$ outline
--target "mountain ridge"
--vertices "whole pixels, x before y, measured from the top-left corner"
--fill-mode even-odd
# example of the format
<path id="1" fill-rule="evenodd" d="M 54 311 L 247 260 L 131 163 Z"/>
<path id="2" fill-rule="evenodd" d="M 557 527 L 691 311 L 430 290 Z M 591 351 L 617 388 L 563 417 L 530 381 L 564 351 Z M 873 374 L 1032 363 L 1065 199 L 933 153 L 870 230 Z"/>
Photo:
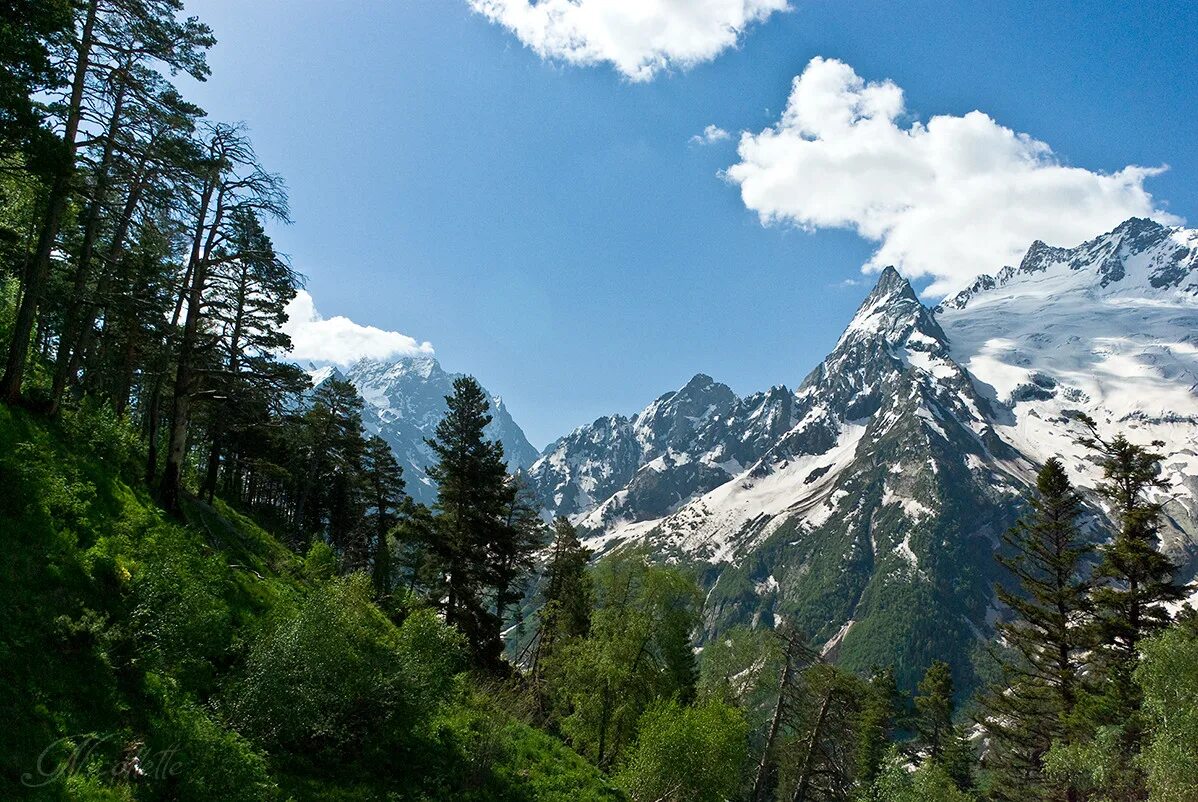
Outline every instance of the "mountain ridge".
<path id="1" fill-rule="evenodd" d="M 1198 430 L 1198 284 L 1194 283 L 1198 233 L 1134 218 L 1074 249 L 1033 243 L 1019 266 L 977 279 L 969 288 L 933 307 L 926 306 L 898 270 L 885 268 L 828 356 L 792 391 L 780 386 L 742 398 L 722 394 L 701 415 L 679 415 L 674 398 L 695 395 L 696 384 L 724 386 L 702 374 L 630 417 L 605 417 L 554 442 L 528 470 L 550 513 L 571 516 L 600 552 L 636 544 L 663 558 L 697 564 L 708 592 L 707 636 L 729 627 L 795 620 L 829 651 L 864 669 L 871 659 L 922 667 L 935 657 L 960 660 L 996 616 L 991 586 L 998 578 L 992 556 L 1000 533 L 1012 523 L 1038 464 L 1060 452 L 1082 487 L 1094 487 L 1098 470 L 1076 442 L 1071 413 L 1085 410 L 1112 430 L 1127 429 L 1133 439 L 1171 442 L 1165 465 L 1179 491 L 1170 505 L 1164 545 L 1191 575 L 1197 566 Z M 935 607 L 925 621 L 911 622 L 894 613 L 915 604 Z M 755 426 L 767 405 L 775 414 L 773 427 Z M 604 450 L 617 442 L 621 461 L 603 459 Z"/>
<path id="2" fill-rule="evenodd" d="M 363 423 L 368 432 L 381 437 L 389 444 L 403 468 L 408 492 L 415 500 L 431 505 L 436 499 L 435 484 L 426 471 L 434 460 L 434 454 L 424 441 L 431 438 L 446 409 L 445 396 L 451 394 L 454 380 L 464 375 L 445 371 L 436 358 L 428 355 L 415 355 L 384 361 L 361 358 L 344 371 L 334 366 L 310 369 L 309 373 L 314 387 L 333 376 L 351 382 L 364 400 Z M 489 436 L 503 444 L 506 458 L 512 468 L 525 468 L 535 460 L 537 453 L 513 418 L 500 396 L 483 389 L 490 402 L 492 421 L 486 429 Z"/>

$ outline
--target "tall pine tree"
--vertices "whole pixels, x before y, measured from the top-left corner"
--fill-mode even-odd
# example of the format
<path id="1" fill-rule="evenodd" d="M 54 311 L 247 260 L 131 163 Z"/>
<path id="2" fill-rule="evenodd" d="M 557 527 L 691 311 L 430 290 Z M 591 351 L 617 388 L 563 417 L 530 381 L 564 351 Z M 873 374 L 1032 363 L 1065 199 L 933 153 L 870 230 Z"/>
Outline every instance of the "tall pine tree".
<path id="1" fill-rule="evenodd" d="M 1002 537 L 1010 553 L 996 557 L 1018 582 L 1018 589 L 996 588 L 999 600 L 1011 611 L 1011 618 L 996 627 L 1006 651 L 998 654 L 1002 673 L 1000 681 L 982 697 L 981 723 L 990 739 L 986 763 L 995 779 L 991 793 L 996 800 L 1077 799 L 1076 789 L 1062 789 L 1045 775 L 1043 760 L 1055 741 L 1067 741 L 1065 722 L 1073 715 L 1085 648 L 1084 616 L 1087 606 L 1088 582 L 1080 576 L 1081 562 L 1093 548 L 1081 540 L 1077 524 L 1082 502 L 1057 458 L 1050 459 L 1039 471 L 1029 513 Z"/>
<path id="2" fill-rule="evenodd" d="M 405 497 L 402 470 L 389 445 L 377 435 L 367 439 L 362 461 L 365 482 L 367 490 L 367 524 L 371 540 L 371 558 L 372 576 L 376 598 L 381 598 L 390 593 L 393 582 L 393 572 L 388 539 L 392 529 L 397 525 Z"/>
<path id="3" fill-rule="evenodd" d="M 1152 449 L 1164 445 L 1158 441 L 1149 448 L 1133 443 L 1120 433 L 1109 439 L 1100 436 L 1096 423 L 1085 415 L 1079 417 L 1089 432 L 1078 440 L 1096 455 L 1105 480 L 1096 488 L 1107 506 L 1114 529 L 1113 539 L 1100 550 L 1101 558 L 1093 574 L 1093 662 L 1090 678 L 1096 687 L 1088 694 L 1077 725 L 1104 732 L 1110 747 L 1103 760 L 1105 782 L 1111 792 L 1130 799 L 1145 799 L 1144 773 L 1138 757 L 1146 726 L 1142 712 L 1142 692 L 1133 677 L 1140 660 L 1139 645 L 1146 637 L 1166 627 L 1172 617 L 1165 604 L 1183 599 L 1187 588 L 1174 580 L 1178 568 L 1160 549 L 1160 525 L 1170 483 L 1160 470 L 1161 455 Z M 1111 734 L 1117 732 L 1117 743 L 1112 743 Z"/>
<path id="4" fill-rule="evenodd" d="M 466 637 L 475 663 L 493 669 L 498 667 L 502 646 L 499 636 L 501 621 L 489 602 L 496 544 L 505 540 L 510 497 L 502 444 L 487 438 L 484 428 L 491 422 L 488 399 L 476 380 L 468 376 L 454 380 L 453 393 L 445 398 L 449 409 L 435 431 L 435 437 L 427 441 L 439 460 L 427 473 L 438 483 L 437 532 L 433 545 L 443 579 L 443 608 L 447 622 L 459 628 Z"/>

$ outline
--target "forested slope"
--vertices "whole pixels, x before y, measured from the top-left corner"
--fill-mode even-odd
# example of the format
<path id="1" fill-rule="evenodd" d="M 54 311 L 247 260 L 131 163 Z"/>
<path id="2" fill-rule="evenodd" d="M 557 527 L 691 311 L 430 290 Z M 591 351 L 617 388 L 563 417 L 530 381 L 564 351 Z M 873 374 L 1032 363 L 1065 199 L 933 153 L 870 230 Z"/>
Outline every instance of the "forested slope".
<path id="1" fill-rule="evenodd" d="M 386 616 L 372 603 L 370 583 L 361 573 L 338 577 L 331 551 L 318 546 L 303 560 L 260 527 L 223 503 L 185 502 L 185 523 L 177 523 L 159 510 L 137 478 L 136 438 L 107 413 L 79 410 L 51 423 L 0 405 L 0 528 L 5 556 L 0 565 L 0 706 L 7 714 L 0 732 L 0 797 L 7 799 L 617 799 L 598 772 L 558 740 L 517 720 L 499 690 L 468 675 L 460 636 L 416 604 L 397 616 Z"/>

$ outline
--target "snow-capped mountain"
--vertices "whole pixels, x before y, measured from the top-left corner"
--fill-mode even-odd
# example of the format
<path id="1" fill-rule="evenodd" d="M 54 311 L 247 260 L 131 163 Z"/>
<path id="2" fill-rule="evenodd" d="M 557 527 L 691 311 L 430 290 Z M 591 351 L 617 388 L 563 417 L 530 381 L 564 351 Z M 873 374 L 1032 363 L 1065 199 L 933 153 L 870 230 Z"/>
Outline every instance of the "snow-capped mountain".
<path id="1" fill-rule="evenodd" d="M 334 366 L 311 370 L 314 387 L 334 375 L 352 383 L 364 400 L 363 423 L 368 432 L 381 436 L 391 447 L 404 470 L 408 493 L 422 503 L 432 503 L 436 497 L 435 483 L 427 476 L 427 468 L 435 458 L 424 440 L 433 436 L 435 428 L 446 412 L 445 397 L 451 394 L 454 379 L 463 375 L 446 372 L 434 357 L 421 355 L 385 362 L 366 359 L 360 360 L 343 373 Z M 487 428 L 488 436 L 502 443 L 510 468 L 528 467 L 539 455 L 510 414 L 501 397 L 490 392 L 492 421 Z"/>
<path id="2" fill-rule="evenodd" d="M 978 389 L 1006 414 L 997 429 L 1005 440 L 1037 462 L 1058 454 L 1081 483 L 1091 486 L 1098 480 L 1095 464 L 1061 424 L 1070 411 L 1086 411 L 1108 431 L 1118 429 L 1138 443 L 1163 442 L 1163 469 L 1174 484 L 1174 501 L 1169 505 L 1165 544 L 1175 557 L 1193 566 L 1198 560 L 1193 540 L 1198 525 L 1198 231 L 1166 228 L 1147 219 L 1130 219 L 1111 232 L 1070 250 L 1035 242 L 1018 268 L 1006 268 L 994 277 L 981 276 L 973 286 L 937 307 L 937 318 L 950 336 L 952 357 L 970 372 Z"/>
<path id="3" fill-rule="evenodd" d="M 552 444 L 530 470 L 550 512 L 572 516 L 601 549 L 640 543 L 659 555 L 699 565 L 708 593 L 706 627 L 712 633 L 728 626 L 792 619 L 853 668 L 892 662 L 907 683 L 936 656 L 967 670 L 965 656 L 993 618 L 994 543 L 1017 513 L 1022 493 L 1044 458 L 1062 453 L 1079 483 L 1092 486 L 1097 477 L 1091 460 L 1072 441 L 1081 432 L 1066 413 L 1084 409 L 1111 431 L 1122 429 L 1135 440 L 1167 442 L 1166 467 L 1178 485 L 1167 546 L 1192 574 L 1198 552 L 1194 500 L 1198 493 L 1198 275 L 1195 271 L 1198 233 L 1133 220 L 1073 250 L 1034 244 L 1020 267 L 981 278 L 968 290 L 930 310 L 896 271 L 886 269 L 829 356 L 793 392 L 781 387 L 743 399 L 704 375 L 659 399 L 631 418 L 603 418 Z"/>

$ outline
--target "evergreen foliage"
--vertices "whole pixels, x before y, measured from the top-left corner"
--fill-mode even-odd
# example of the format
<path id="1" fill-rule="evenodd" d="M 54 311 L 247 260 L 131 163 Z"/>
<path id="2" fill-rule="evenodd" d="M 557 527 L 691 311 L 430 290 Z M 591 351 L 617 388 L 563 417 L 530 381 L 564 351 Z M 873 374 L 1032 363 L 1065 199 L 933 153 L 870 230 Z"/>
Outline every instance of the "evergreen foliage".
<path id="1" fill-rule="evenodd" d="M 997 800 L 1054 799 L 1062 792 L 1075 799 L 1076 791 L 1057 788 L 1044 775 L 1043 760 L 1054 742 L 1070 742 L 1072 735 L 1065 726 L 1073 716 L 1083 672 L 1086 648 L 1089 581 L 1082 575 L 1083 561 L 1093 548 L 1082 540 L 1077 524 L 1083 501 L 1073 488 L 1059 459 L 1050 459 L 1038 473 L 1036 489 L 1029 501 L 1029 513 L 1003 536 L 1010 556 L 998 555 L 998 560 L 1019 583 L 1017 590 L 996 586 L 996 597 L 1011 610 L 1011 618 L 996 625 L 1003 649 L 998 652 L 1002 678 L 982 696 L 982 724 L 989 740 L 985 764 L 991 773 L 992 795 Z"/>

